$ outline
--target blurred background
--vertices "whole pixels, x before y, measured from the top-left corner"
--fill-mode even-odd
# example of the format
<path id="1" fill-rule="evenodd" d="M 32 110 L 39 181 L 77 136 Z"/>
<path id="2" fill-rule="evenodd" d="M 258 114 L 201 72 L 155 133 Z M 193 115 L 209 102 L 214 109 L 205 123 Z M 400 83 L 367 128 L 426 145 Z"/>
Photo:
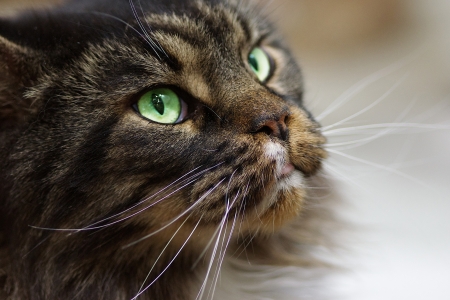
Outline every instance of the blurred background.
<path id="1" fill-rule="evenodd" d="M 348 253 L 337 255 L 341 263 L 351 270 L 333 278 L 332 285 L 339 296 L 332 299 L 362 300 L 427 299 L 441 300 L 450 299 L 450 29 L 450 0 L 281 0 L 272 2 L 268 10 L 290 43 L 303 69 L 306 89 L 305 99 L 322 124 L 329 140 L 330 158 L 325 170 L 333 177 L 346 205 L 337 208 L 338 212 L 357 229 L 351 237 L 344 238 L 343 242 L 349 249 Z"/>
<path id="2" fill-rule="evenodd" d="M 450 300 L 450 0 L 274 0 L 260 2 L 265 11 L 280 28 L 281 32 L 286 38 L 303 69 L 305 84 L 305 101 L 322 125 L 329 140 L 330 157 L 325 169 L 335 183 L 345 203 L 336 209 L 343 219 L 353 224 L 354 232 L 341 241 L 350 249 L 345 253 L 337 253 L 338 260 L 350 270 L 333 277 L 329 285 L 337 295 L 332 299 L 362 300 L 427 299 Z M 46 5 L 59 1 L 0 0 L 0 14 L 7 15 L 25 7 Z"/>

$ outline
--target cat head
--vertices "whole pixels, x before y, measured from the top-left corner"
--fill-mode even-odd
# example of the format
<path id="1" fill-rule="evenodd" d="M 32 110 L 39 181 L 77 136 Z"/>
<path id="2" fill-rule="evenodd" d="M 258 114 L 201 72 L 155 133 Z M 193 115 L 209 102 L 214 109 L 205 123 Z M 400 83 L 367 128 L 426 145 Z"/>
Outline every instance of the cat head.
<path id="1" fill-rule="evenodd" d="M 302 78 L 293 57 L 270 25 L 251 8 L 232 3 L 169 1 L 157 5 L 149 1 L 137 7 L 122 3 L 78 1 L 48 13 L 32 14 L 0 22 L 0 135 L 5 142 L 2 149 L 2 201 L 18 227 L 31 225 L 39 228 L 125 231 L 126 243 L 172 224 L 184 222 L 189 233 L 195 225 L 206 232 L 213 232 L 219 224 L 239 220 L 241 234 L 270 233 L 300 215 L 305 200 L 307 179 L 318 171 L 325 154 L 322 147 L 324 140 L 317 124 L 302 104 Z"/>

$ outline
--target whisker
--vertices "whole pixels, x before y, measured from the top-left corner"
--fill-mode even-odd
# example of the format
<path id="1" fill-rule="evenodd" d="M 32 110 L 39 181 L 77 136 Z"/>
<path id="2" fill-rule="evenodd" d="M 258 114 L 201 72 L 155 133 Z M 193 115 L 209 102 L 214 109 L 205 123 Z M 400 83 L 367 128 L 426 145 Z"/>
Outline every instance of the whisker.
<path id="1" fill-rule="evenodd" d="M 382 78 L 391 74 L 405 66 L 413 61 L 420 54 L 421 50 L 420 49 L 410 55 L 405 57 L 394 63 L 364 78 L 353 85 L 345 91 L 338 97 L 320 114 L 315 118 L 320 121 L 322 120 L 331 113 L 349 101 L 357 94 L 366 88 L 366 87 Z"/>
<path id="2" fill-rule="evenodd" d="M 49 236 L 48 236 L 43 239 L 29 251 L 24 255 L 23 254 L 22 259 L 26 257 L 37 248 L 40 246 L 51 237 Z"/>
<path id="3" fill-rule="evenodd" d="M 160 51 L 168 58 L 170 58 L 169 57 L 162 46 L 161 45 L 158 40 L 153 40 L 156 45 L 157 43 L 157 47 L 158 45 Z M 140 12 L 141 10 L 142 15 L 145 15 L 144 10 L 143 11 L 141 0 L 138 1 L 140 8 Z M 144 22 L 145 21 L 148 28 L 151 32 L 151 26 L 148 21 L 147 18 L 144 18 Z"/>
<path id="4" fill-rule="evenodd" d="M 154 194 L 145 198 L 129 208 L 121 212 L 109 217 L 96 222 L 82 229 L 83 230 L 90 230 L 105 227 L 113 224 L 119 222 L 117 221 L 103 226 L 97 227 L 91 227 L 97 224 L 101 223 L 107 220 L 114 218 L 127 212 L 146 202 L 155 197 L 179 182 L 183 184 L 182 186 L 170 194 L 164 197 L 153 203 L 149 206 L 147 206 L 144 210 L 160 202 L 166 198 L 172 195 L 176 192 L 180 190 L 189 184 L 195 181 L 194 179 L 212 168 L 209 168 L 191 176 L 185 179 L 184 178 L 201 167 L 201 166 L 196 168 L 185 174 L 165 187 Z M 123 221 L 129 217 L 122 219 Z M 187 182 L 187 184 L 184 183 Z"/>
<path id="5" fill-rule="evenodd" d="M 180 248 L 179 250 L 168 264 L 158 276 L 148 285 L 142 290 L 134 296 L 131 300 L 135 300 L 136 299 L 149 288 L 161 277 L 174 261 L 181 252 L 193 234 L 200 223 L 202 219 L 202 217 L 201 217 L 190 234 L 187 238 L 186 240 Z"/>
<path id="6" fill-rule="evenodd" d="M 328 136 L 337 135 L 349 135 L 354 134 L 353 132 L 362 130 L 371 129 L 380 129 L 389 128 L 402 129 L 400 128 L 412 129 L 433 130 L 450 129 L 450 125 L 440 124 L 432 124 L 410 123 L 381 123 L 377 124 L 373 124 L 363 125 L 351 127 L 329 130 L 323 133 Z"/>
<path id="7" fill-rule="evenodd" d="M 370 142 L 387 135 L 392 132 L 394 131 L 392 127 L 388 127 L 383 130 L 373 135 L 366 138 L 338 143 L 327 143 L 327 147 L 347 146 L 352 145 L 351 147 L 347 147 L 336 149 L 339 150 L 343 150 L 352 149 L 370 143 Z M 394 123 L 401 123 L 401 122 L 412 108 L 416 102 L 417 98 L 415 100 L 411 102 L 408 106 L 394 121 Z"/>
<path id="8" fill-rule="evenodd" d="M 127 216 L 112 222 L 103 225 L 97 226 L 90 225 L 86 227 L 78 229 L 57 229 L 41 227 L 33 226 L 30 225 L 31 228 L 43 230 L 62 231 L 79 232 L 86 231 L 90 231 L 105 228 L 113 225 L 127 220 L 138 215 L 144 211 L 145 211 L 157 204 L 168 198 L 184 188 L 199 179 L 195 179 L 188 182 L 172 192 L 154 202 L 147 206 Z M 115 216 L 120 215 L 143 203 L 141 202 L 136 204 L 132 207 L 120 213 Z M 96 224 L 103 221 L 99 221 L 94 224 Z M 111 219 L 109 216 L 106 220 Z"/>
<path id="9" fill-rule="evenodd" d="M 232 255 L 233 257 L 243 246 L 243 249 L 239 252 L 237 256 L 240 256 L 246 249 L 251 242 L 256 236 L 259 232 L 259 230 L 256 230 L 254 234 L 249 239 L 248 243 L 243 244 L 239 245 L 235 251 Z M 248 182 L 246 188 L 245 192 L 244 190 L 242 208 L 246 207 L 245 206 L 245 202 L 246 202 L 245 196 L 248 195 L 248 189 L 250 182 Z M 239 234 L 241 234 L 242 230 L 241 231 L 242 224 L 245 220 L 244 219 L 244 213 L 241 214 L 241 219 L 239 231 Z"/>
<path id="10" fill-rule="evenodd" d="M 117 223 L 122 222 L 133 217 L 138 215 L 143 212 L 166 199 L 175 194 L 179 191 L 188 186 L 192 183 L 196 182 L 199 179 L 195 179 L 188 182 L 179 188 L 177 189 L 165 196 L 147 206 L 128 216 L 118 220 L 105 225 L 94 227 L 90 227 L 86 229 L 89 230 L 102 228 L 113 225 Z"/>
<path id="11" fill-rule="evenodd" d="M 372 108 L 377 105 L 393 92 L 398 86 L 404 82 L 409 75 L 405 75 L 395 84 L 389 89 L 380 97 L 375 101 L 361 110 L 333 124 L 326 126 L 322 128 L 322 131 L 325 132 L 330 129 L 345 123 L 346 122 L 353 119 L 362 114 L 366 112 Z"/>
<path id="12" fill-rule="evenodd" d="M 212 300 L 214 296 L 217 283 L 220 273 L 221 267 L 223 263 L 226 253 L 226 251 L 228 247 L 231 240 L 232 235 L 233 235 L 236 222 L 237 218 L 237 211 L 235 211 L 235 214 L 228 238 L 222 253 L 222 249 L 220 254 L 219 255 L 219 260 L 218 265 L 216 269 L 217 271 L 216 270 L 215 280 L 213 277 L 212 291 L 211 296 Z M 224 233 L 224 237 L 225 239 L 225 235 Z"/>
<path id="13" fill-rule="evenodd" d="M 192 183 L 195 182 L 196 178 L 208 171 L 215 168 L 223 163 L 223 162 L 203 170 L 198 173 L 186 178 L 185 177 L 202 167 L 200 166 L 190 171 L 168 185 L 154 194 L 145 198 L 129 208 L 126 209 L 121 212 L 109 217 L 100 220 L 85 227 L 81 228 L 67 228 L 63 229 L 42 227 L 35 226 L 29 225 L 31 228 L 43 230 L 60 231 L 70 231 L 77 232 L 98 229 L 113 225 L 126 220 L 142 212 L 166 199 L 183 188 Z M 171 193 L 156 201 L 148 206 L 133 214 L 116 221 L 100 226 L 94 226 L 121 215 L 133 209 L 155 197 L 160 194 L 164 191 L 173 186 L 179 182 L 184 183 L 182 186 Z"/>
<path id="14" fill-rule="evenodd" d="M 331 172 L 332 172 L 338 175 L 339 176 L 333 176 L 332 178 L 336 180 L 339 180 L 345 183 L 351 182 L 353 184 L 360 189 L 365 191 L 367 189 L 366 188 L 352 178 L 339 170 L 342 168 L 335 168 L 332 166 L 330 161 L 328 161 L 328 162 L 324 164 L 324 168 Z"/>
<path id="15" fill-rule="evenodd" d="M 138 292 L 138 296 L 140 292 L 141 293 L 145 285 L 145 284 L 149 277 L 152 271 L 163 254 L 173 239 L 182 227 L 192 215 L 192 212 L 182 223 L 175 232 L 169 240 L 156 259 L 150 270 L 147 275 L 142 284 Z"/>
<path id="16" fill-rule="evenodd" d="M 238 199 L 238 195 L 236 195 L 231 204 L 231 205 L 227 206 L 227 208 L 221 221 L 219 225 L 220 229 L 218 234 L 216 240 L 213 251 L 211 255 L 210 262 L 202 285 L 197 295 L 196 300 L 198 299 L 202 299 L 211 270 L 214 263 L 214 261 L 217 251 L 220 239 L 223 229 L 228 217 L 228 214 L 231 208 L 234 204 L 237 199 Z"/>
<path id="17" fill-rule="evenodd" d="M 205 169 L 196 174 L 190 176 L 190 177 L 186 178 L 184 178 L 197 170 L 203 166 L 201 166 L 197 167 L 182 176 L 154 194 L 143 199 L 136 204 L 120 213 L 114 215 L 104 219 L 96 222 L 86 227 L 87 228 L 93 228 L 90 226 L 92 226 L 118 216 L 146 202 L 155 197 L 159 194 L 171 187 L 179 182 L 183 183 L 183 187 L 187 185 L 188 184 L 184 184 L 185 182 L 192 183 L 194 179 L 209 171 L 210 170 L 215 168 L 223 164 L 223 162 L 210 167 Z M 152 204 L 153 205 L 157 203 L 162 201 L 160 200 L 159 199 L 157 202 Z"/>
<path id="18" fill-rule="evenodd" d="M 225 228 L 222 239 L 222 243 L 220 247 L 220 251 L 218 256 L 220 261 L 221 256 L 222 258 L 222 252 L 224 255 L 224 246 L 226 234 L 228 226 L 228 222 L 225 223 Z M 228 198 L 228 191 L 227 189 L 226 200 L 227 198 L 227 203 L 225 215 L 224 217 L 228 218 L 228 214 L 231 208 Z M 215 273 L 218 273 L 219 271 L 220 266 L 217 262 L 216 266 L 216 270 Z M 235 197 L 233 202 L 234 204 L 235 200 L 239 197 L 239 192 L 238 192 Z M 211 291 L 211 287 L 207 297 L 208 299 Z M 213 276 L 213 280 L 214 282 L 215 275 Z"/>
<path id="19" fill-rule="evenodd" d="M 431 189 L 433 189 L 432 187 L 425 183 L 412 176 L 393 168 L 383 165 L 368 161 L 364 159 L 360 158 L 350 155 L 344 153 L 336 150 L 328 149 L 329 152 L 332 153 L 342 156 L 351 160 L 365 164 L 376 168 L 382 170 L 388 171 L 394 174 L 395 174 L 419 184 L 424 187 Z"/>
<path id="20" fill-rule="evenodd" d="M 140 19 L 133 2 L 132 0 L 129 0 L 129 2 L 131 9 L 136 21 L 137 21 L 138 25 L 142 31 L 146 38 L 146 40 L 152 48 L 160 60 L 162 60 L 161 55 L 160 57 L 159 52 L 161 52 L 165 53 L 163 49 L 154 42 L 143 25 Z"/>
<path id="21" fill-rule="evenodd" d="M 202 299 L 204 291 L 206 287 L 206 283 L 207 283 L 212 266 L 214 262 L 214 260 L 218 246 L 218 245 L 223 228 L 225 222 L 226 222 L 225 218 L 224 217 L 218 227 L 219 229 L 220 227 L 219 232 L 217 236 L 213 251 L 211 255 L 210 262 L 208 266 L 205 278 L 197 295 L 196 300 L 198 300 Z"/>
<path id="22" fill-rule="evenodd" d="M 180 218 L 190 211 L 195 207 L 201 202 L 219 186 L 225 179 L 222 179 L 222 180 L 200 197 L 200 199 L 198 200 L 191 206 L 182 213 L 173 219 L 168 223 L 159 229 L 141 238 L 136 241 L 124 246 L 124 249 L 132 246 L 162 231 L 166 228 L 173 224 L 175 222 Z"/>
<path id="23" fill-rule="evenodd" d="M 224 121 L 223 120 L 212 108 L 208 106 L 203 104 L 202 106 L 207 108 L 208 109 L 217 116 L 217 117 L 220 121 Z"/>
<path id="24" fill-rule="evenodd" d="M 146 41 L 149 43 L 150 43 L 146 36 L 145 36 L 130 24 L 122 19 L 110 14 L 102 12 L 96 11 L 92 11 L 88 12 L 79 12 L 77 13 L 84 14 L 94 14 L 100 16 L 108 17 L 122 23 L 133 30 L 136 33 Z"/>
<path id="25" fill-rule="evenodd" d="M 244 221 L 244 211 L 243 211 L 246 204 L 246 196 L 248 195 L 248 191 L 250 182 L 248 182 L 245 188 L 243 193 L 242 200 L 239 206 L 239 213 L 241 216 L 240 224 L 238 233 L 241 234 L 242 232 L 242 224 Z"/>
<path id="26" fill-rule="evenodd" d="M 219 227 L 218 227 L 213 234 L 211 239 L 208 242 L 204 249 L 201 253 L 197 259 L 193 264 L 191 268 L 192 271 L 197 265 L 206 253 L 215 237 L 219 230 Z M 230 183 L 237 169 L 231 174 L 227 188 L 227 191 L 225 196 L 227 200 L 227 204 L 228 202 L 228 192 Z"/>

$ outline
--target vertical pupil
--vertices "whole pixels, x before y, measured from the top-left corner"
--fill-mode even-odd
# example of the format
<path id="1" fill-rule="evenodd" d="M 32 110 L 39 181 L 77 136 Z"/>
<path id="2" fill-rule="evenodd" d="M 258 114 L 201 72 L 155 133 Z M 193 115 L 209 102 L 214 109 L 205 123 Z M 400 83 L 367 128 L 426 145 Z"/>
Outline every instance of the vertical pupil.
<path id="1" fill-rule="evenodd" d="M 250 54 L 248 60 L 249 58 L 249 62 L 252 68 L 256 71 L 258 71 L 259 67 L 258 68 L 258 63 L 254 54 Z"/>
<path id="2" fill-rule="evenodd" d="M 153 104 L 154 107 L 159 114 L 162 115 L 164 114 L 164 109 L 165 107 L 162 99 L 160 94 L 152 94 L 152 98 L 151 100 Z"/>

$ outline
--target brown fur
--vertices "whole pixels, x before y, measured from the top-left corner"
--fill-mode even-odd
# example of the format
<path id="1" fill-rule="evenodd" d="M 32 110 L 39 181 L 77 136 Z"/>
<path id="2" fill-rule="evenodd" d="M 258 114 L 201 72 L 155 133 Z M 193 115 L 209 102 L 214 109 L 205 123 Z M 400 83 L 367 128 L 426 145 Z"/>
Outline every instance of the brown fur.
<path id="1" fill-rule="evenodd" d="M 0 24 L 8 29 L 0 30 L 0 67 L 4 75 L 0 79 L 0 137 L 4 142 L 0 148 L 0 211 L 3 241 L 0 245 L 8 260 L 0 260 L 0 282 L 11 299 L 130 299 L 138 293 L 150 269 L 156 266 L 145 283 L 156 282 L 138 299 L 186 299 L 197 293 L 209 261 L 194 264 L 220 227 L 231 241 L 229 247 L 258 263 L 308 267 L 315 264 L 302 248 L 312 247 L 316 238 L 323 237 L 313 221 L 318 214 L 305 211 L 309 201 L 306 183 L 317 173 L 326 154 L 322 147 L 325 142 L 316 123 L 302 105 L 302 89 L 300 72 L 288 51 L 270 26 L 248 7 L 214 1 L 166 4 L 149 2 L 143 9 L 142 21 L 148 29 L 149 39 L 142 30 L 137 35 L 137 19 L 119 3 L 94 2 L 81 5 L 71 4 L 47 14 L 30 15 Z M 140 94 L 157 86 L 173 87 L 190 107 L 188 119 L 176 125 L 164 125 L 147 121 L 132 108 Z M 264 47 L 274 61 L 275 70 L 267 82 L 260 83 L 247 64 L 247 56 L 254 46 Z M 297 170 L 285 180 L 281 177 L 279 168 L 290 161 Z M 36 28 L 38 37 L 29 35 L 24 38 L 19 32 Z M 180 254 L 169 269 L 164 270 L 181 249 Z M 249 245 L 259 250 L 248 253 Z"/>

